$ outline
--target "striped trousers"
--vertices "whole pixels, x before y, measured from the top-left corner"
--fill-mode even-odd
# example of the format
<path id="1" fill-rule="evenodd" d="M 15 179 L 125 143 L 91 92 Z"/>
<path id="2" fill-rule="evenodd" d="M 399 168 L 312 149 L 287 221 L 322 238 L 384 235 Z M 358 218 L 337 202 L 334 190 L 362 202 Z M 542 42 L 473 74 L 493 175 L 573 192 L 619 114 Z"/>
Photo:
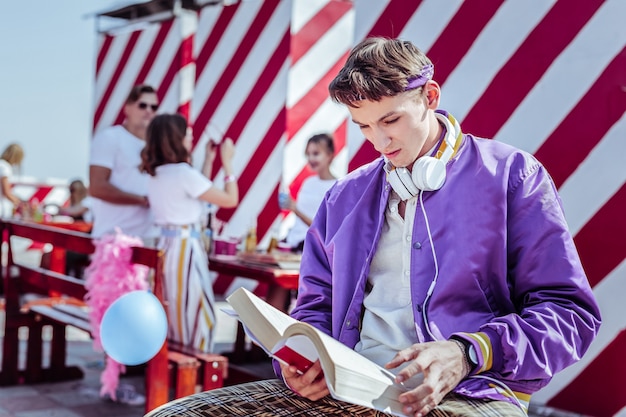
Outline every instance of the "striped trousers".
<path id="1" fill-rule="evenodd" d="M 369 417 L 389 416 L 389 414 L 341 401 L 334 400 L 329 396 L 314 402 L 296 395 L 279 380 L 266 380 L 237 385 L 204 392 L 173 401 L 150 412 L 144 417 L 200 417 L 204 416 L 219 417 L 231 416 L 284 417 L 307 417 L 346 416 Z M 477 400 L 450 393 L 444 399 L 427 417 L 516 417 L 526 415 L 517 407 L 509 402 L 488 400 Z"/>
<path id="2" fill-rule="evenodd" d="M 168 325 L 168 339 L 176 341 L 186 346 L 191 346 L 205 352 L 211 352 L 213 347 L 213 335 L 215 327 L 215 304 L 211 278 L 208 267 L 208 260 L 201 237 L 183 235 L 179 236 L 160 236 L 157 247 L 165 252 L 163 278 L 164 297 L 167 302 Z"/>

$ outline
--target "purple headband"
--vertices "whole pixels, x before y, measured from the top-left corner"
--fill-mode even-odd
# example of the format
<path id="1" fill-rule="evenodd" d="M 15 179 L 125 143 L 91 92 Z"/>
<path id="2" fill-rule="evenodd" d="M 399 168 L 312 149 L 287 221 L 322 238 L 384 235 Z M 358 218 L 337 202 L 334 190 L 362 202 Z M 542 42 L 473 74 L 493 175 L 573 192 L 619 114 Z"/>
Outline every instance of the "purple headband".
<path id="1" fill-rule="evenodd" d="M 407 86 L 405 87 L 405 91 L 407 91 L 421 87 L 426 84 L 426 82 L 432 78 L 434 74 L 434 66 L 431 64 L 427 64 L 421 69 L 420 74 L 414 77 L 409 78 Z"/>

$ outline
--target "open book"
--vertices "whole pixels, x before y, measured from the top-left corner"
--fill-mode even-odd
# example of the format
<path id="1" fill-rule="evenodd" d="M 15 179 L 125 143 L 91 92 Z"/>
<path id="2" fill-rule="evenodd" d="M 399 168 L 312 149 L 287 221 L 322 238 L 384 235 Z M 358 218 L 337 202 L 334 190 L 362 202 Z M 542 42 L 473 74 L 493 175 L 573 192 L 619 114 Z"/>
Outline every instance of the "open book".
<path id="1" fill-rule="evenodd" d="M 368 407 L 403 417 L 402 406 L 397 397 L 408 389 L 394 382 L 395 376 L 391 373 L 338 341 L 306 323 L 298 321 L 270 305 L 244 288 L 239 288 L 228 297 L 227 301 L 237 313 L 249 337 L 269 354 L 284 363 L 296 366 L 300 372 L 304 372 L 319 358 L 330 393 L 333 398 Z"/>

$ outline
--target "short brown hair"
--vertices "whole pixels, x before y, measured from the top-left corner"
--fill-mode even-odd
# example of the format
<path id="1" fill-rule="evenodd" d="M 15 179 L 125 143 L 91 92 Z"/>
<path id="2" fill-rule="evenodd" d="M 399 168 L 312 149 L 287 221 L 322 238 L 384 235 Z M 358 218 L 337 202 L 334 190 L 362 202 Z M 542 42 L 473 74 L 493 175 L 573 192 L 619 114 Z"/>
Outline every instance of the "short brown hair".
<path id="1" fill-rule="evenodd" d="M 307 148 L 310 143 L 319 144 L 324 143 L 327 149 L 331 155 L 334 155 L 335 149 L 333 137 L 327 133 L 320 133 L 314 135 L 309 138 L 307 142 Z"/>
<path id="2" fill-rule="evenodd" d="M 183 143 L 187 128 L 187 121 L 181 114 L 162 114 L 154 117 L 147 128 L 146 139 L 146 145 L 141 153 L 142 161 L 140 170 L 154 176 L 156 172 L 156 167 L 166 164 L 173 163 L 188 162 L 190 155 Z"/>
<path id="3" fill-rule="evenodd" d="M 152 93 L 156 94 L 155 89 L 151 86 L 147 84 L 140 84 L 134 86 L 130 91 L 125 103 L 130 104 L 134 103 L 138 101 L 142 94 Z"/>
<path id="4" fill-rule="evenodd" d="M 329 85 L 329 92 L 333 101 L 357 108 L 356 102 L 362 100 L 379 101 L 385 97 L 391 97 L 405 91 L 411 78 L 418 76 L 424 67 L 432 64 L 430 60 L 422 51 L 409 41 L 379 37 L 371 37 L 365 39 L 353 48 L 344 66 Z"/>

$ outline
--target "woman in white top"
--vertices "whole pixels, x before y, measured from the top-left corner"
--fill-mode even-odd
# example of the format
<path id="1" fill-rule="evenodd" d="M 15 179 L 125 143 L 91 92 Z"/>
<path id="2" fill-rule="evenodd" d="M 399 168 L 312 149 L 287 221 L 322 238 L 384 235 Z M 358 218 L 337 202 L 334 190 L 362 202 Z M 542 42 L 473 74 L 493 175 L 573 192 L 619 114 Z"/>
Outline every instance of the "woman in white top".
<path id="1" fill-rule="evenodd" d="M 234 145 L 231 139 L 224 140 L 220 146 L 222 165 L 225 176 L 224 189 L 217 189 L 209 178 L 216 153 L 216 147 L 209 144 L 206 149 L 206 155 L 201 173 L 189 165 L 192 140 L 185 118 L 178 114 L 163 114 L 155 117 L 148 127 L 145 147 L 142 152 L 142 170 L 150 175 L 148 190 L 148 199 L 156 224 L 162 229 L 157 246 L 165 252 L 164 271 L 164 296 L 168 304 L 169 339 L 208 352 L 212 351 L 215 325 L 214 298 L 208 267 L 208 261 L 201 235 L 201 218 L 205 202 L 228 208 L 236 206 L 239 198 L 236 180 L 232 173 L 232 161 L 234 153 Z"/>
<path id="2" fill-rule="evenodd" d="M 0 184 L 2 192 L 1 212 L 0 215 L 3 217 L 12 217 L 14 207 L 18 209 L 23 202 L 12 192 L 10 180 L 13 174 L 13 167 L 21 165 L 24 155 L 23 148 L 19 145 L 14 143 L 7 146 L 0 157 Z"/>
<path id="3" fill-rule="evenodd" d="M 296 202 L 287 194 L 281 194 L 279 201 L 281 208 L 292 211 L 298 218 L 286 237 L 285 242 L 297 251 L 301 251 L 306 233 L 326 193 L 335 183 L 337 179 L 329 170 L 334 157 L 334 142 L 331 135 L 323 133 L 314 135 L 308 140 L 305 153 L 309 167 L 315 174 L 304 180 L 298 194 Z"/>

